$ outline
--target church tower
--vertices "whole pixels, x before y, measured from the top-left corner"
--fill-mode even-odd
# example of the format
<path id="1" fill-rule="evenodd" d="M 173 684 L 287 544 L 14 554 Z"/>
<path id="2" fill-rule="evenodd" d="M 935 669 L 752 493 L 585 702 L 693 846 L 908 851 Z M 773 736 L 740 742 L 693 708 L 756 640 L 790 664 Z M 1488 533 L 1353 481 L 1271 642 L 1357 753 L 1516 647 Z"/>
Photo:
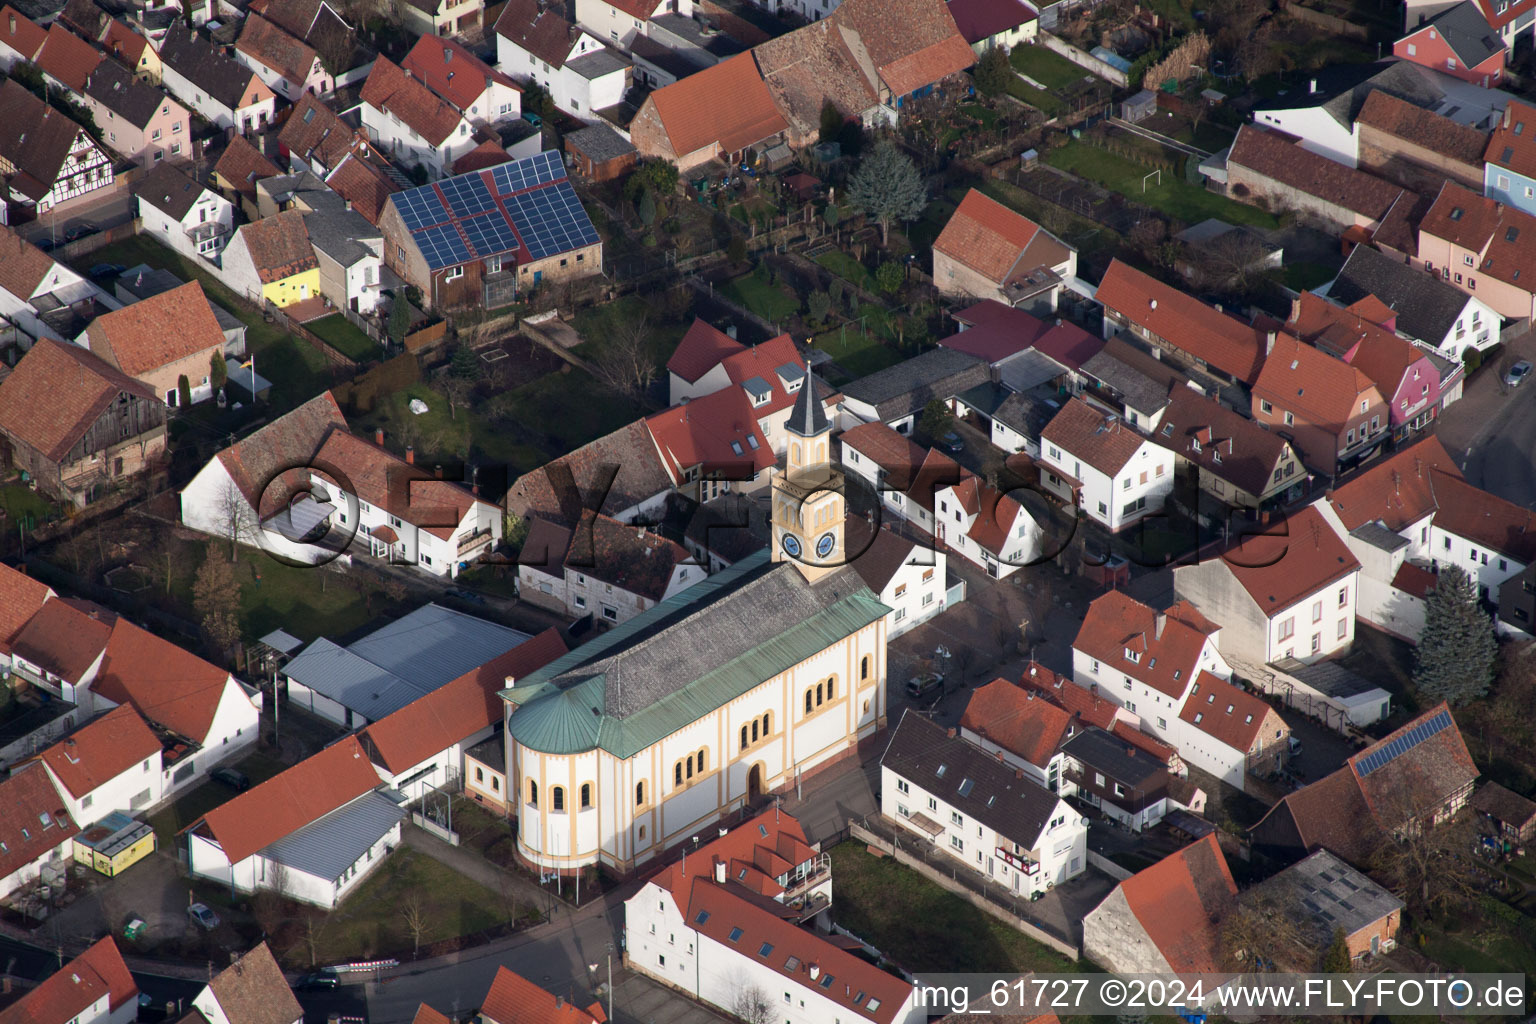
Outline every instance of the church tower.
<path id="1" fill-rule="evenodd" d="M 811 583 L 845 564 L 843 473 L 833 466 L 831 456 L 831 429 L 808 367 L 786 427 L 787 437 L 786 468 L 774 476 L 772 492 L 773 514 L 773 561 L 792 561 Z"/>

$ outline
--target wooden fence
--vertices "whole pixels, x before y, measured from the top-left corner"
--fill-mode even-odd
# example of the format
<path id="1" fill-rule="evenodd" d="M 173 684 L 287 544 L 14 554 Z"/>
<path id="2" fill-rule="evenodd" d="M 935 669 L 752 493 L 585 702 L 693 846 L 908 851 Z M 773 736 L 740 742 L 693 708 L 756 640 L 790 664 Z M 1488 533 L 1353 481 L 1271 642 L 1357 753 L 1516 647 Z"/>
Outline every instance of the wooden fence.
<path id="1" fill-rule="evenodd" d="M 128 222 L 110 227 L 85 237 L 58 247 L 51 254 L 52 258 L 59 262 L 71 262 L 114 243 L 136 236 L 140 231 L 141 221 L 137 218 Z"/>
<path id="2" fill-rule="evenodd" d="M 1369 27 L 1342 18 L 1296 4 L 1285 0 L 1281 0 L 1280 8 L 1284 13 L 1304 23 L 1323 29 L 1327 32 L 1361 40 L 1369 40 Z"/>

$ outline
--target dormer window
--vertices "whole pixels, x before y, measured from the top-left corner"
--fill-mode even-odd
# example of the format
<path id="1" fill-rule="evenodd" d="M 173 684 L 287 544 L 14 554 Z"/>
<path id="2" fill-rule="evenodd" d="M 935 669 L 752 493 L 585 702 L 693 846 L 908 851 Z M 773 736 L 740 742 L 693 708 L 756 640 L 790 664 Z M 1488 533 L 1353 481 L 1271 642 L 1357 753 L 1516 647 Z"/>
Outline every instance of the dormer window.
<path id="1" fill-rule="evenodd" d="M 1125 658 L 1133 663 L 1139 663 L 1140 657 L 1140 653 L 1128 647 L 1125 650 Z"/>

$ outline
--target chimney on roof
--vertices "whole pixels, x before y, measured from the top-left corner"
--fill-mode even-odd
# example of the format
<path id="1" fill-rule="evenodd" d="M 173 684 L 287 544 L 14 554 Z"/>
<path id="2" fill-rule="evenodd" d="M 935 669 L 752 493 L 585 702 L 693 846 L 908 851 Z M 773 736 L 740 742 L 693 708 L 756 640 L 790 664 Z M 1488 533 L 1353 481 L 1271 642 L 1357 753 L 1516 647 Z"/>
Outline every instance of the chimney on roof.
<path id="1" fill-rule="evenodd" d="M 820 969 L 819 964 L 815 963 L 809 964 L 809 976 L 812 980 L 816 980 L 820 974 Z"/>
<path id="2" fill-rule="evenodd" d="M 1291 301 L 1290 321 L 1294 323 L 1299 320 L 1301 308 L 1301 300 L 1297 298 Z"/>
<path id="3" fill-rule="evenodd" d="M 1318 91 L 1318 82 L 1316 78 L 1312 78 L 1310 81 L 1310 93 L 1315 95 Z"/>
<path id="4" fill-rule="evenodd" d="M 946 730 L 946 733 L 949 738 L 955 738 L 957 732 L 955 728 L 951 727 Z"/>
<path id="5" fill-rule="evenodd" d="M 556 1001 L 556 1005 L 557 1009 L 563 1007 L 564 1003 L 564 999 L 562 995 L 558 994 L 555 995 Z"/>
<path id="6" fill-rule="evenodd" d="M 444 62 L 446 64 L 451 62 L 452 54 L 452 50 L 448 47 L 444 46 L 443 50 Z"/>
<path id="7" fill-rule="evenodd" d="M 442 479 L 443 475 L 443 470 L 441 464 L 434 465 L 434 477 L 437 479 Z"/>
<path id="8" fill-rule="evenodd" d="M 1155 639 L 1160 641 L 1163 633 L 1167 617 L 1164 612 L 1158 611 L 1155 616 Z"/>
<path id="9" fill-rule="evenodd" d="M 1149 301 L 1149 308 L 1154 312 L 1157 308 L 1157 300 L 1154 298 Z"/>
<path id="10" fill-rule="evenodd" d="M 1511 113 L 1510 109 L 1507 105 L 1503 112 L 1503 117 L 1502 126 L 1506 129 L 1510 127 Z M 12 18 L 12 27 L 14 32 L 14 15 Z"/>
<path id="11" fill-rule="evenodd" d="M 504 683 L 506 688 L 511 688 L 515 686 L 515 676 L 511 675 L 504 676 Z"/>
<path id="12" fill-rule="evenodd" d="M 714 875 L 716 883 L 723 884 L 726 882 L 726 878 L 727 864 L 722 860 L 716 860 L 714 864 Z"/>
<path id="13" fill-rule="evenodd" d="M 1272 329 L 1266 332 L 1265 352 L 1266 356 L 1272 352 L 1277 339 L 1277 331 Z"/>
<path id="14" fill-rule="evenodd" d="M 405 460 L 407 464 L 414 465 L 414 445 L 407 445 L 405 452 Z"/>
<path id="15" fill-rule="evenodd" d="M 384 429 L 382 427 L 376 428 L 375 437 L 375 441 L 377 445 L 382 446 L 384 443 L 384 438 L 385 434 Z"/>
<path id="16" fill-rule="evenodd" d="M 1024 774 L 1021 768 L 1015 768 L 1015 775 L 1016 779 L 1023 780 Z"/>

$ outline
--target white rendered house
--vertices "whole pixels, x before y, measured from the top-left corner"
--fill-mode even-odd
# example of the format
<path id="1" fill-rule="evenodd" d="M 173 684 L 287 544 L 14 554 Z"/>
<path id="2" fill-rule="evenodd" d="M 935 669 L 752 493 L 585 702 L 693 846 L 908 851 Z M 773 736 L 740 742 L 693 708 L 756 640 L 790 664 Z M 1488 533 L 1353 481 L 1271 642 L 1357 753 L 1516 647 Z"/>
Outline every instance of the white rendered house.
<path id="1" fill-rule="evenodd" d="M 1103 414 L 1082 400 L 1074 397 L 1041 433 L 1041 483 L 1050 491 L 1075 504 L 1089 516 L 1114 531 L 1124 530 L 1149 514 L 1159 513 L 1174 484 L 1174 454 L 1137 432 L 1117 416 Z"/>

